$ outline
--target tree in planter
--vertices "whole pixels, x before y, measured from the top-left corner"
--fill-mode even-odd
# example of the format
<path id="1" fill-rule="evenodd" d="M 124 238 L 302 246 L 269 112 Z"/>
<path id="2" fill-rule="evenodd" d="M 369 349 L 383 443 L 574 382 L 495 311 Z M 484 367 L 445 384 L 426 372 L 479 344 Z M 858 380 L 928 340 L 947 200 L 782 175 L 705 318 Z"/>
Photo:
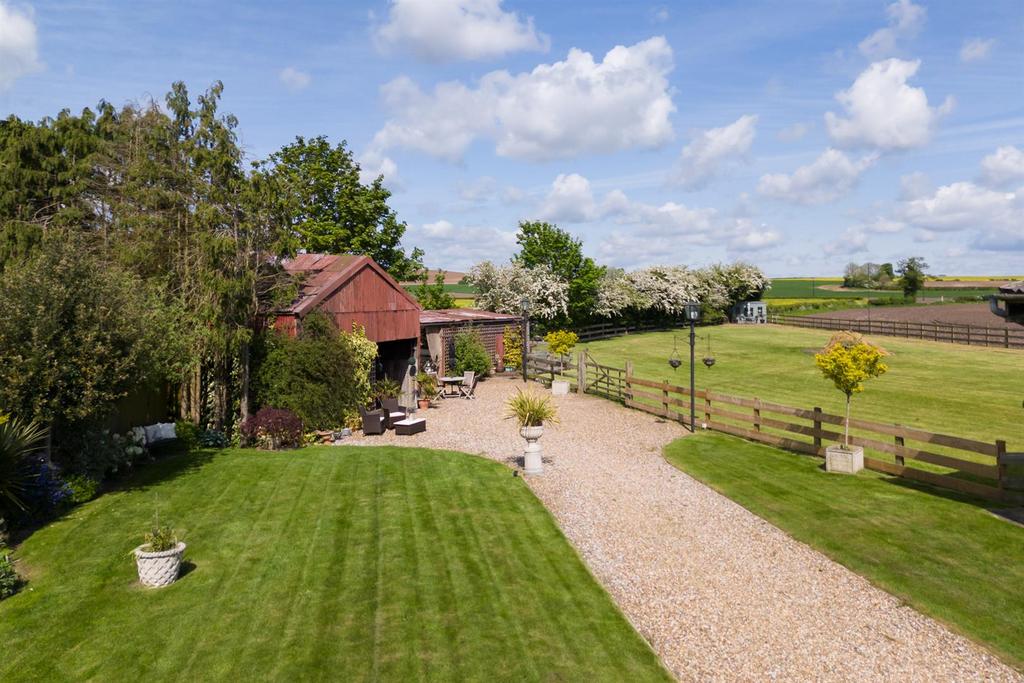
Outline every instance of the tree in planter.
<path id="1" fill-rule="evenodd" d="M 815 355 L 815 361 L 825 378 L 831 380 L 834 384 L 846 397 L 846 408 L 844 428 L 844 447 L 849 449 L 849 430 L 850 410 L 852 395 L 863 391 L 863 383 L 868 379 L 878 377 L 886 372 L 888 368 L 882 361 L 883 357 L 888 354 L 882 349 L 869 343 L 859 334 L 848 332 L 841 332 L 834 335 L 820 353 Z"/>
<path id="2" fill-rule="evenodd" d="M 559 356 L 560 370 L 564 361 L 564 357 L 569 354 L 578 342 L 579 338 L 576 333 L 566 330 L 557 330 L 548 333 L 544 338 L 548 346 L 550 352 Z"/>
<path id="3" fill-rule="evenodd" d="M 491 371 L 491 358 L 477 330 L 473 329 L 468 329 L 457 333 L 455 340 L 455 371 L 460 374 L 472 370 L 478 378 L 486 376 Z"/>

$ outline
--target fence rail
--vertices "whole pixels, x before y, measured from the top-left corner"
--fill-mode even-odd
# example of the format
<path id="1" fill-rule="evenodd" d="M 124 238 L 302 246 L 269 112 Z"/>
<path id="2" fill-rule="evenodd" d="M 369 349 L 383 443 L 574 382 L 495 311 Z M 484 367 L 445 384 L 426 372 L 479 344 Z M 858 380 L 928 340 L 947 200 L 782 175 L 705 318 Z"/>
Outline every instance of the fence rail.
<path id="1" fill-rule="evenodd" d="M 580 327 L 576 332 L 581 342 L 585 342 L 614 337 L 638 332 L 663 331 L 684 327 L 685 323 L 679 323 L 675 325 L 652 324 L 629 325 L 619 322 L 608 322 Z"/>
<path id="2" fill-rule="evenodd" d="M 768 317 L 771 323 L 808 328 L 834 330 L 844 330 L 875 335 L 888 336 L 963 344 L 1014 349 L 1024 349 L 1024 327 L 1017 329 L 1006 327 L 986 327 L 934 322 L 928 323 L 920 322 L 885 320 L 858 320 L 835 318 L 823 316 L 794 316 L 778 314 Z"/>
<path id="3" fill-rule="evenodd" d="M 622 368 L 596 363 L 585 350 L 572 367 L 560 368 L 556 359 L 538 354 L 530 354 L 527 367 L 532 377 L 547 382 L 557 378 L 570 380 L 573 391 L 598 395 L 659 417 L 688 424 L 691 402 L 701 427 L 761 442 L 785 449 L 824 457 L 826 445 L 841 441 L 845 417 L 824 412 L 820 407 L 803 408 L 698 389 L 691 398 L 689 388 L 635 376 L 630 361 Z M 865 468 L 997 501 L 1015 503 L 1024 502 L 1024 477 L 1013 476 L 1010 467 L 1024 468 L 1024 453 L 1009 453 L 1004 440 L 985 441 L 938 433 L 903 425 L 850 419 L 850 443 L 865 448 Z M 912 466 L 914 462 L 925 463 L 925 468 Z"/>

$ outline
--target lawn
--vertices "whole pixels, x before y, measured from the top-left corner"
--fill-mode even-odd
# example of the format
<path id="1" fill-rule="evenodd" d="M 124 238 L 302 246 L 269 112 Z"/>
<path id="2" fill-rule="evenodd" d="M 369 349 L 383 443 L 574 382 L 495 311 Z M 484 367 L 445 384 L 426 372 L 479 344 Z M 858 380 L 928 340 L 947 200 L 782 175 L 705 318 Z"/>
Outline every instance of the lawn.
<path id="1" fill-rule="evenodd" d="M 242 450 L 171 458 L 150 466 L 124 490 L 107 494 L 31 535 L 15 554 L 31 579 L 27 589 L 0 604 L 0 680 L 272 679 L 277 680 L 668 680 L 658 660 L 590 574 L 538 500 L 506 466 L 473 456 L 420 449 L 322 447 L 274 454 Z M 129 552 L 156 511 L 184 535 L 190 570 L 172 587 L 155 591 L 138 586 Z"/>
<path id="2" fill-rule="evenodd" d="M 702 433 L 670 444 L 664 454 L 671 463 L 798 539 L 812 546 L 906 602 L 990 648 L 1015 667 L 1024 667 L 1024 558 L 1024 528 L 995 517 L 971 499 L 866 471 L 856 476 L 825 474 L 819 458 L 796 455 L 722 434 Z"/>
<path id="3" fill-rule="evenodd" d="M 887 359 L 889 373 L 868 383 L 865 392 L 853 397 L 853 416 L 888 423 L 899 423 L 938 432 L 990 441 L 1005 439 L 1011 451 L 1024 451 L 1024 352 L 883 337 L 874 339 L 894 354 Z M 720 392 L 807 408 L 819 406 L 826 412 L 842 414 L 845 398 L 816 369 L 812 354 L 827 342 L 830 332 L 778 326 L 730 325 L 698 329 L 696 386 Z M 628 335 L 585 344 L 599 363 L 621 367 L 627 358 L 633 361 L 636 376 L 688 385 L 688 333 L 684 330 Z M 675 372 L 667 364 L 675 336 L 684 365 Z M 711 337 L 712 351 L 718 362 L 709 370 L 699 360 L 706 353 L 706 336 Z"/>
<path id="4" fill-rule="evenodd" d="M 772 287 L 765 293 L 764 298 L 770 301 L 776 299 L 827 299 L 903 297 L 902 290 L 840 289 L 830 289 L 842 285 L 842 278 L 780 278 L 772 280 Z M 918 293 L 921 297 L 971 297 L 984 296 L 995 293 L 995 288 L 985 288 L 969 287 L 958 289 L 928 289 L 926 282 L 925 289 Z M 823 288 L 828 285 L 829 289 Z"/>

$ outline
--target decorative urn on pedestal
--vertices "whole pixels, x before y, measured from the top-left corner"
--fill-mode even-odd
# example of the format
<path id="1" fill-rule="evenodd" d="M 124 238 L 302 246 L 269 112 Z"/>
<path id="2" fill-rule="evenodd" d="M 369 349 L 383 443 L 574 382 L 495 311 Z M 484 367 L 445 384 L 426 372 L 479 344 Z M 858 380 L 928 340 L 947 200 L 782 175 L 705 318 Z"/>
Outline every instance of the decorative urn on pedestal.
<path id="1" fill-rule="evenodd" d="M 507 410 L 506 418 L 515 418 L 520 428 L 520 434 L 527 442 L 524 452 L 524 474 L 539 475 L 543 473 L 542 446 L 537 442 L 543 434 L 545 422 L 557 422 L 557 412 L 549 396 L 527 391 L 517 390 L 516 395 L 509 398 L 506 404 Z"/>

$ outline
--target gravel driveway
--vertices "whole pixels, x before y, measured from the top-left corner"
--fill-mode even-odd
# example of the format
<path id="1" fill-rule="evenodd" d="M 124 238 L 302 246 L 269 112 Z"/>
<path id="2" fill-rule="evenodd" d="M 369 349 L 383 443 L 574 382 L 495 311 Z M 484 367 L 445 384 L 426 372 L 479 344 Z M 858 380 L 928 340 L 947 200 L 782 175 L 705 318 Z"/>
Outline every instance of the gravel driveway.
<path id="1" fill-rule="evenodd" d="M 544 433 L 545 474 L 527 481 L 618 605 L 680 680 L 1024 680 L 1022 676 L 980 648 L 915 610 L 668 464 L 660 455 L 663 445 L 686 434 L 682 427 L 595 397 L 570 395 L 556 398 L 562 422 Z M 477 401 L 449 400 L 426 412 L 428 431 L 411 437 L 382 436 L 356 437 L 354 443 L 420 446 L 473 452 L 517 467 L 523 443 L 513 422 L 502 419 L 504 399 L 523 383 L 504 377 L 479 383 Z"/>

